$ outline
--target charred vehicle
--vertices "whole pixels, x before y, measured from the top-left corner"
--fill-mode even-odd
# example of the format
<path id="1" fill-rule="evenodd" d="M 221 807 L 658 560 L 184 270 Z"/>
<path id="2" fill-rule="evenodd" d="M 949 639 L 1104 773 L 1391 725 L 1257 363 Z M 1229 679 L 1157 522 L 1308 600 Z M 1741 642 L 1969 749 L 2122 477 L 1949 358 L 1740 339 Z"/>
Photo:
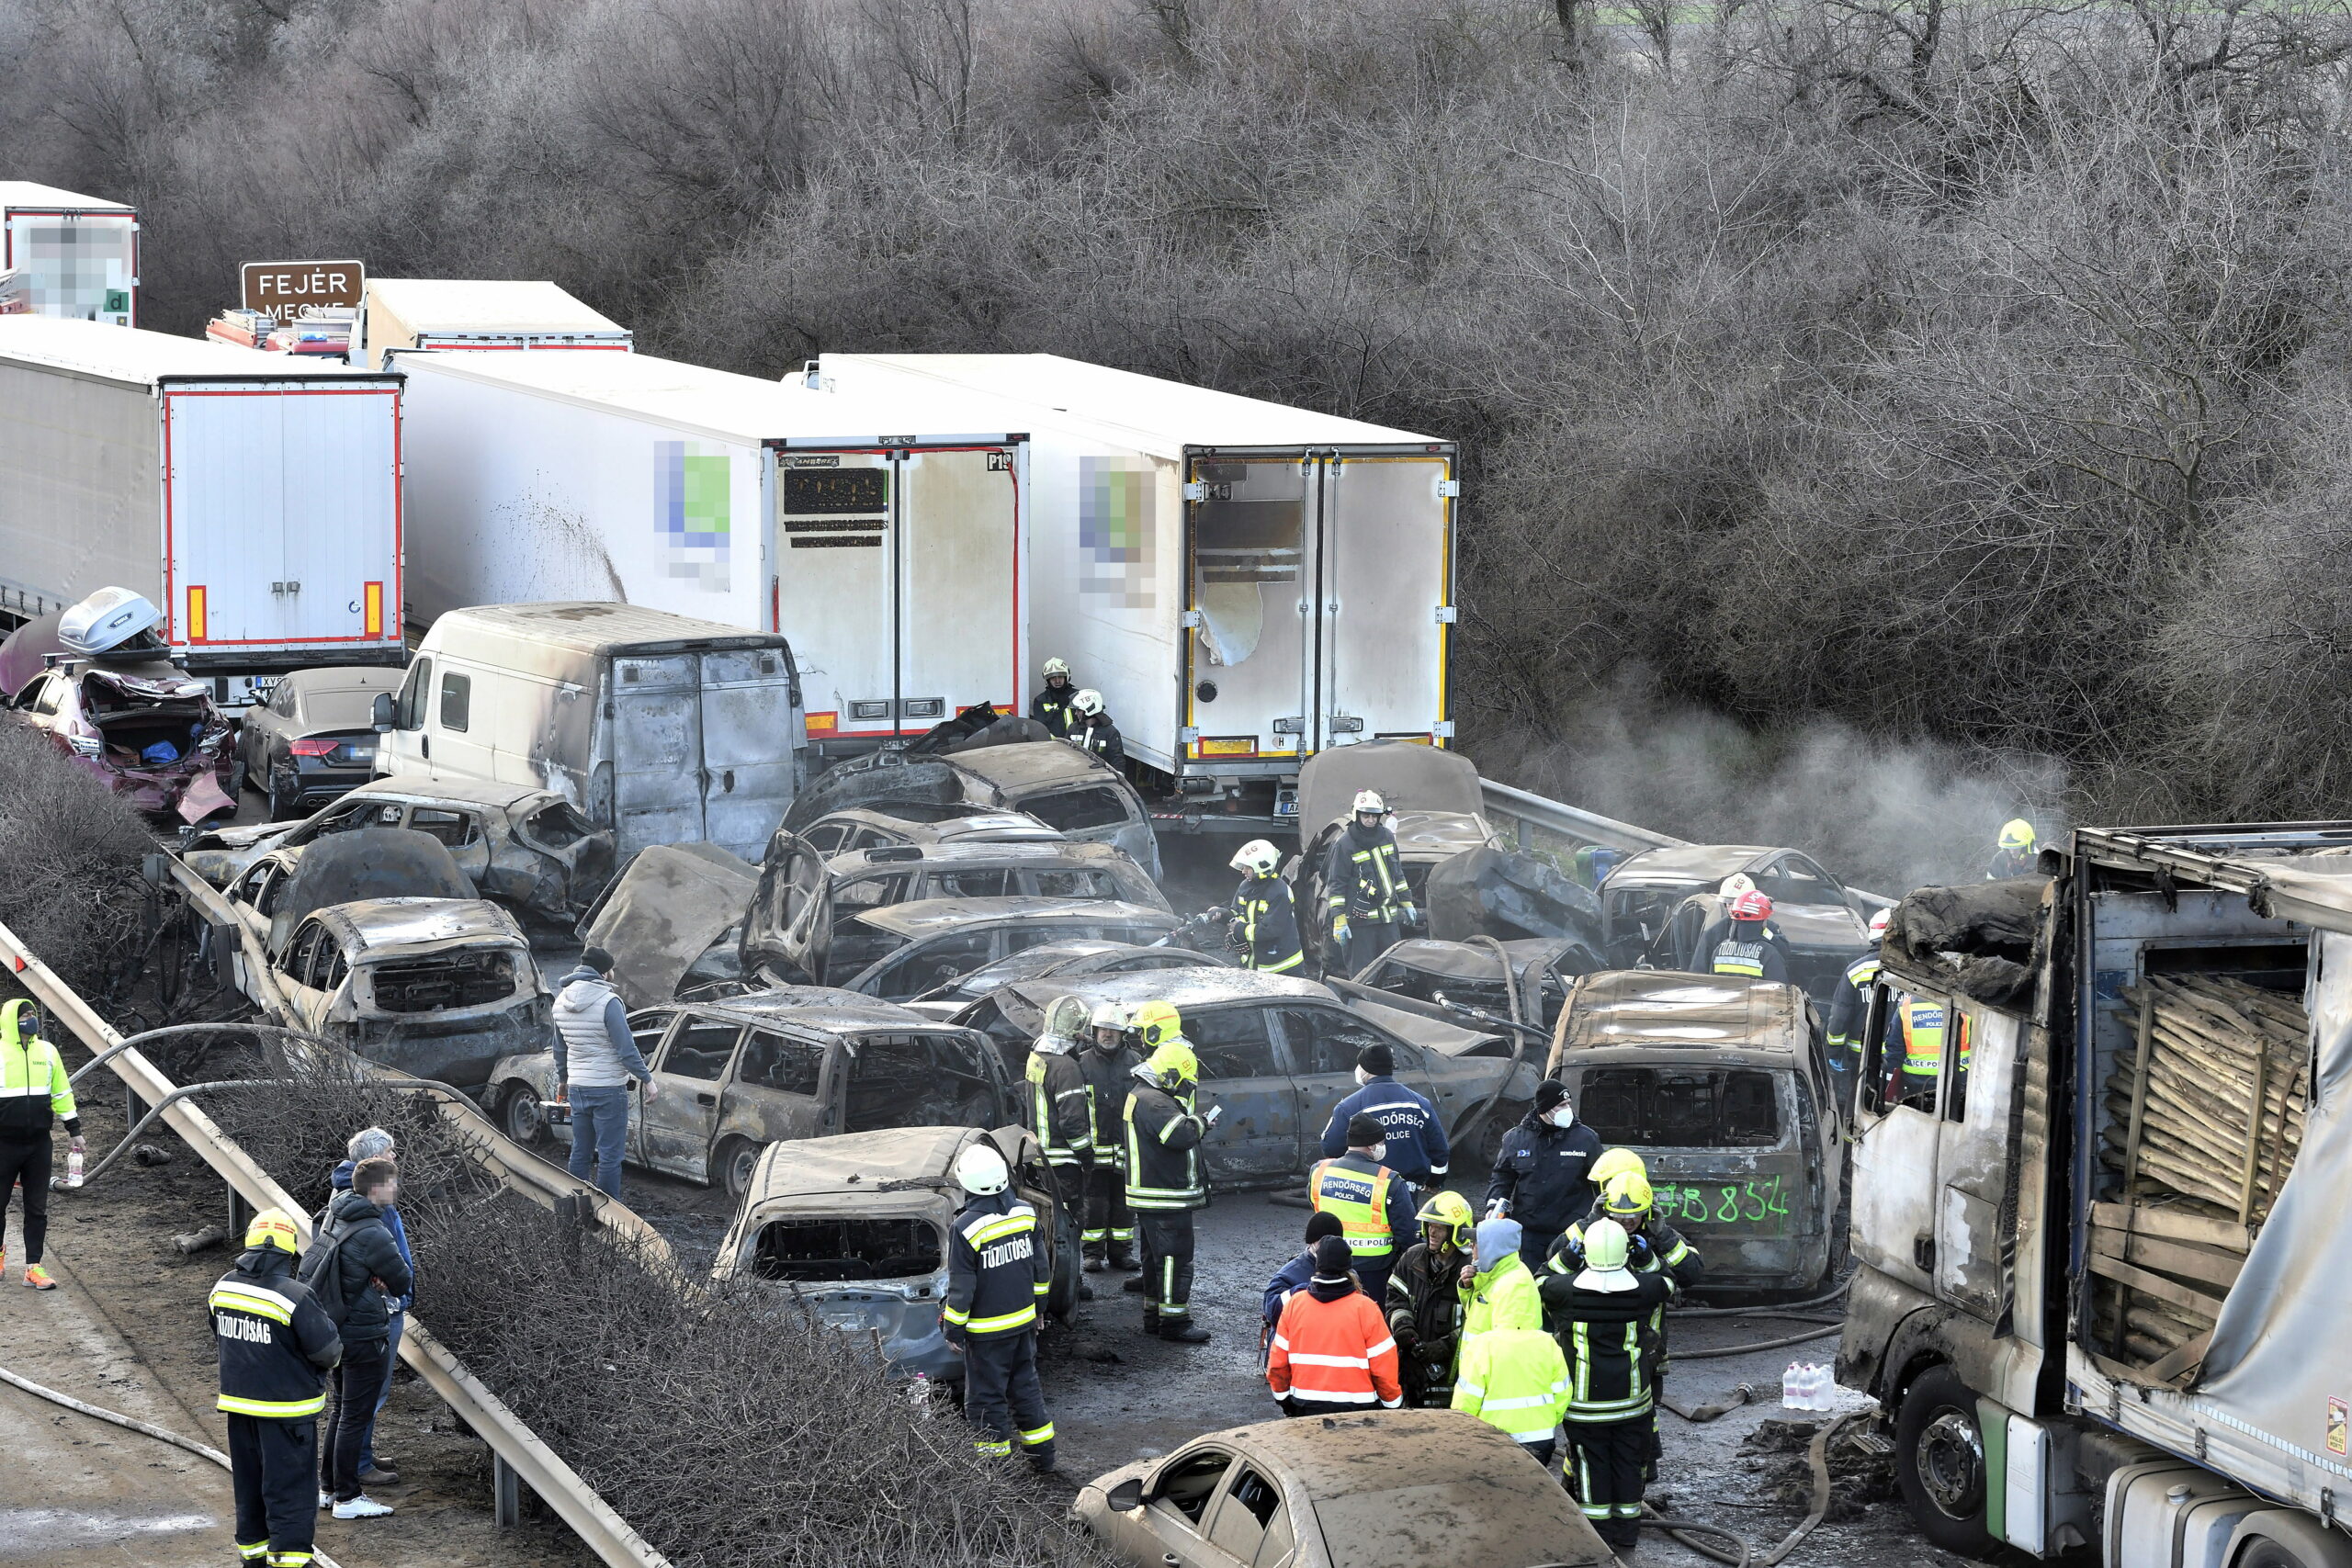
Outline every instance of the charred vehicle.
<path id="1" fill-rule="evenodd" d="M 1409 939 L 1394 944 L 1352 981 L 1339 983 L 1353 995 L 1357 987 L 1438 1008 L 1486 1015 L 1474 1022 L 1489 1028 L 1499 1020 L 1538 1030 L 1548 1037 L 1577 977 L 1600 968 L 1598 955 L 1579 942 L 1558 938 L 1468 942 Z"/>
<path id="2" fill-rule="evenodd" d="M 1573 991 L 1547 1072 L 1566 1088 L 1578 1117 L 1611 1145 L 1631 1148 L 1645 1160 L 1658 1215 L 1678 1228 L 1705 1257 L 1707 1291 L 1742 1294 L 1809 1290 L 1832 1278 L 1846 1256 L 1840 1127 L 1826 1062 L 1823 1024 L 1803 992 L 1792 986 L 1661 971 L 1613 971 L 1585 976 Z"/>
<path id="3" fill-rule="evenodd" d="M 630 1118 L 627 1161 L 742 1195 L 768 1145 L 840 1134 L 932 1126 L 999 1127 L 1015 1122 L 1021 1109 L 1015 1083 L 984 1037 L 867 998 L 788 987 L 698 1003 L 640 1008 L 629 1015 L 630 1029 L 659 1089 Z M 546 1114 L 556 1094 L 552 1047 L 497 1062 L 483 1100 L 510 1137 L 528 1146 L 549 1137 L 568 1146 L 571 1129 Z"/>
<path id="4" fill-rule="evenodd" d="M 582 919 L 577 932 L 584 944 L 605 948 L 616 960 L 613 981 L 626 1006 L 651 1006 L 711 987 L 742 989 L 737 960 L 742 921 L 758 879 L 754 869 L 717 844 L 651 845 L 637 853 Z"/>
<path id="5" fill-rule="evenodd" d="M 1398 854 L 1407 882 L 1426 914 L 1425 890 L 1432 868 L 1456 855 L 1494 843 L 1497 836 L 1485 816 L 1478 773 L 1474 764 L 1458 753 L 1405 740 L 1375 740 L 1321 751 L 1300 767 L 1296 796 L 1303 852 L 1293 874 L 1301 932 L 1310 957 L 1320 964 L 1328 931 L 1324 872 L 1332 841 L 1347 829 L 1355 793 L 1367 788 L 1379 792 L 1392 814 Z"/>
<path id="6" fill-rule="evenodd" d="M 1793 980 L 1817 999 L 1830 997 L 1847 964 L 1871 944 L 1866 923 L 1872 903 L 1848 889 L 1809 857 L 1792 850 L 1735 845 L 1680 845 L 1645 851 L 1618 863 L 1600 886 L 1603 954 L 1611 964 L 1685 970 L 1702 969 L 1711 954 L 1701 953 L 1707 933 L 1726 918 L 1718 893 L 1724 881 L 1743 874 L 1774 903 L 1771 927 L 1779 932 Z"/>
<path id="7" fill-rule="evenodd" d="M 1125 852 L 1110 844 L 1087 842 L 910 844 L 885 845 L 823 854 L 786 832 L 780 832 L 771 845 L 741 933 L 743 969 L 773 975 L 814 977 L 825 973 L 835 941 L 857 942 L 853 925 L 866 910 L 933 899 L 1021 897 L 1114 901 L 1167 910 L 1167 900 L 1155 883 Z"/>
<path id="8" fill-rule="evenodd" d="M 963 1359 L 945 1345 L 939 1319 L 948 1286 L 948 1240 L 965 1195 L 952 1177 L 955 1157 L 971 1144 L 987 1141 L 1005 1156 L 1018 1195 L 1035 1208 L 1051 1261 L 1051 1290 L 1040 1304 L 1054 1319 L 1070 1321 L 1080 1299 L 1079 1216 L 1060 1209 L 1055 1183 L 1034 1138 L 1016 1125 L 995 1130 L 948 1126 L 852 1133 L 774 1145 L 752 1167 L 736 1220 L 718 1249 L 713 1275 L 719 1281 L 751 1281 L 837 1329 L 875 1339 L 893 1371 L 958 1383 Z"/>
<path id="9" fill-rule="evenodd" d="M 424 833 L 442 842 L 482 895 L 548 923 L 569 925 L 593 902 L 613 874 L 613 839 L 609 832 L 597 831 L 561 796 L 537 787 L 459 780 L 430 783 L 390 777 L 359 787 L 300 824 L 220 829 L 198 835 L 185 858 L 189 867 L 216 886 L 227 886 L 264 855 L 367 828 L 397 826 Z"/>
<path id="10" fill-rule="evenodd" d="M 238 737 L 239 781 L 266 795 L 270 820 L 282 820 L 325 805 L 374 778 L 378 739 L 371 715 L 374 695 L 397 691 L 402 677 L 398 670 L 353 667 L 296 671 L 277 681 L 266 698 L 246 710 Z"/>
<path id="11" fill-rule="evenodd" d="M 1102 940 L 1078 939 L 1030 947 L 951 980 L 917 998 L 908 1005 L 956 1010 L 1005 987 L 1021 981 L 1154 972 L 1166 969 L 1235 966 L 1229 957 L 1171 945 L 1142 944 Z"/>
<path id="12" fill-rule="evenodd" d="M 1252 1563 L 1295 1568 L 1427 1568 L 1440 1563 L 1495 1568 L 1607 1568 L 1618 1562 L 1558 1482 L 1511 1439 L 1487 1423 L 1444 1411 L 1396 1410 L 1319 1419 L 1276 1420 L 1213 1433 L 1102 1475 L 1081 1487 L 1070 1512 L 1122 1562 L 1138 1568 L 1227 1568 Z"/>
<path id="13" fill-rule="evenodd" d="M 150 628 L 159 617 L 151 604 L 119 590 L 107 590 L 64 612 L 27 622 L 0 643 L 0 682 L 17 716 L 138 809 L 193 824 L 219 812 L 232 811 L 235 756 L 232 728 L 212 700 L 210 684 L 173 663 Z"/>
<path id="14" fill-rule="evenodd" d="M 995 1042 L 1011 1074 L 1022 1071 L 1046 1005 L 1057 996 L 1075 995 L 1091 1009 L 1106 1002 L 1133 1007 L 1156 999 L 1175 1005 L 1200 1061 L 1204 1100 L 1223 1105 L 1225 1114 L 1202 1146 L 1210 1176 L 1227 1184 L 1264 1183 L 1295 1178 L 1322 1157 L 1322 1136 L 1335 1105 L 1358 1089 L 1354 1074 L 1359 1053 L 1369 1044 L 1385 1043 L 1395 1055 L 1396 1078 L 1433 1100 L 1456 1147 L 1454 1165 L 1465 1169 L 1525 1111 L 1538 1082 L 1535 1050 L 1515 1061 L 1512 1044 L 1502 1038 L 1370 1003 L 1343 1004 L 1331 989 L 1313 981 L 1229 968 L 1199 967 L 1073 979 L 1060 977 L 1016 983 L 970 1006 L 956 1019 Z"/>
<path id="15" fill-rule="evenodd" d="M 1164 908 L 1116 900 L 1003 897 L 926 899 L 866 909 L 837 930 L 817 959 L 813 980 L 894 1001 L 910 1000 L 986 964 L 1035 946 L 1083 939 L 1146 944 L 1175 929 L 1178 920 Z M 798 973 L 776 974 L 754 961 L 744 964 L 746 978 L 767 984 L 792 984 L 802 977 Z"/>
<path id="16" fill-rule="evenodd" d="M 1157 844 L 1143 802 L 1131 784 L 1115 769 L 1058 740 L 994 745 L 946 755 L 878 751 L 835 765 L 802 790 L 784 817 L 783 827 L 797 832 L 837 812 L 861 807 L 888 815 L 920 813 L 961 806 L 1026 814 L 1069 839 L 1112 843 L 1123 849 L 1155 879 L 1161 872 Z"/>
<path id="17" fill-rule="evenodd" d="M 779 828 L 763 858 L 763 865 L 775 863 L 785 842 L 797 839 L 820 856 L 886 845 L 1059 841 L 1064 835 L 1025 813 L 959 800 L 946 803 L 892 801 L 888 810 L 861 807 L 833 810 L 798 829 Z"/>

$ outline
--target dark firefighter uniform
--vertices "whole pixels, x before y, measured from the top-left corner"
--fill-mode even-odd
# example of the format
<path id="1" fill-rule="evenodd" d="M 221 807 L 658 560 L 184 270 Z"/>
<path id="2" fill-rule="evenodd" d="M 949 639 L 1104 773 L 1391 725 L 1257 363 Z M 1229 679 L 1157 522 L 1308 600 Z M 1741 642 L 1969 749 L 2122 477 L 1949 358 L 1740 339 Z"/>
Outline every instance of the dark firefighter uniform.
<path id="1" fill-rule="evenodd" d="M 1325 868 L 1326 916 L 1334 942 L 1327 971 L 1354 975 L 1397 940 L 1397 926 L 1415 913 L 1393 833 L 1382 824 L 1367 828 L 1351 818 L 1331 845 Z"/>
<path id="2" fill-rule="evenodd" d="M 1090 1043 L 1080 1061 L 1088 1088 L 1091 1134 L 1096 1158 L 1086 1173 L 1087 1197 L 1084 1210 L 1083 1253 L 1091 1267 L 1106 1260 L 1110 1267 L 1123 1269 L 1134 1267 L 1136 1231 L 1125 1191 L 1127 1164 L 1121 1119 L 1137 1055 L 1130 1047 L 1105 1050 Z"/>
<path id="3" fill-rule="evenodd" d="M 1086 1075 L 1073 1047 L 1064 1050 L 1048 1050 L 1042 1041 L 1031 1051 L 1024 1074 L 1028 1089 L 1028 1124 L 1054 1174 L 1062 1202 L 1069 1213 L 1085 1213 L 1088 1177 L 1096 1160 L 1090 1093 Z"/>
<path id="4" fill-rule="evenodd" d="M 1123 739 L 1115 724 L 1107 713 L 1086 715 L 1071 710 L 1064 738 L 1069 744 L 1123 772 L 1125 761 Z"/>
<path id="5" fill-rule="evenodd" d="M 1397 1257 L 1418 1234 L 1409 1183 L 1395 1171 L 1352 1150 L 1335 1157 L 1317 1162 L 1309 1172 L 1308 1193 L 1312 1209 L 1338 1216 L 1365 1295 L 1377 1304 L 1385 1302 L 1387 1281 Z"/>
<path id="6" fill-rule="evenodd" d="M 1293 888 L 1281 875 L 1261 876 L 1245 874 L 1233 898 L 1236 940 L 1242 950 L 1242 966 L 1264 973 L 1290 973 L 1301 967 L 1304 957 Z"/>
<path id="7" fill-rule="evenodd" d="M 1650 1212 L 1642 1214 L 1638 1226 L 1630 1226 L 1629 1268 L 1642 1274 L 1663 1272 L 1672 1279 L 1677 1294 L 1687 1294 L 1697 1287 L 1704 1272 L 1704 1260 L 1679 1232 Z M 1553 1244 L 1544 1277 L 1575 1275 L 1586 1267 L 1582 1235 L 1587 1226 L 1608 1216 L 1603 1200 Z M 1668 1366 L 1666 1312 L 1662 1303 L 1650 1314 L 1643 1346 L 1646 1359 L 1644 1370 L 1654 1391 L 1660 1384 Z M 1645 1471 L 1645 1480 L 1655 1480 L 1660 1453 L 1654 1417 L 1649 1426 L 1650 1450 Z"/>
<path id="8" fill-rule="evenodd" d="M 1633 1289 L 1609 1293 L 1577 1285 L 1572 1275 L 1548 1275 L 1539 1285 L 1546 1314 L 1566 1359 L 1570 1395 L 1563 1418 L 1575 1490 L 1583 1512 L 1605 1541 L 1621 1552 L 1635 1544 L 1653 1445 L 1656 1394 L 1645 1346 L 1650 1319 L 1675 1292 L 1669 1274 L 1633 1273 Z"/>
<path id="9" fill-rule="evenodd" d="M 235 1539 L 242 1562 L 276 1568 L 301 1568 L 311 1561 L 316 1514 L 317 1421 L 325 1403 L 323 1373 L 341 1359 L 342 1343 L 334 1324 L 294 1275 L 297 1238 L 292 1221 L 278 1210 L 256 1216 L 236 1266 L 214 1285 L 207 1303 L 216 1340 L 219 1377 L 217 1406 L 226 1416 L 235 1505 Z"/>
<path id="10" fill-rule="evenodd" d="M 1709 971 L 1714 975 L 1734 976 L 1776 983 L 1788 982 L 1787 964 L 1779 947 L 1769 939 L 1765 921 L 1733 921 L 1725 937 L 1716 944 L 1709 957 Z"/>
<path id="11" fill-rule="evenodd" d="M 1057 739 L 1067 737 L 1074 716 L 1069 705 L 1079 688 L 1066 681 L 1059 688 L 1046 684 L 1032 701 L 1028 716 L 1048 728 Z"/>
<path id="12" fill-rule="evenodd" d="M 1433 1249 L 1423 1240 L 1404 1251 L 1388 1279 L 1385 1302 L 1389 1326 L 1400 1348 L 1400 1378 L 1408 1408 L 1442 1408 L 1447 1405 L 1458 1352 L 1464 1313 L 1463 1294 L 1458 1280 L 1461 1269 L 1472 1260 L 1470 1253 L 1452 1247 Z"/>
<path id="13" fill-rule="evenodd" d="M 1126 1166 L 1125 1196 L 1140 1230 L 1146 1285 L 1145 1330 L 1167 1337 L 1177 1337 L 1191 1329 L 1189 1298 L 1193 1274 L 1193 1212 L 1208 1206 L 1198 1151 L 1205 1129 L 1190 1101 L 1133 1077 L 1123 1113 Z"/>
<path id="14" fill-rule="evenodd" d="M 0 1008 L 0 1227 L 4 1227 L 11 1190 L 21 1180 L 27 1283 L 39 1286 L 47 1277 L 42 1271 L 52 1158 L 52 1118 L 62 1121 L 69 1136 L 80 1135 L 78 1111 L 68 1074 L 55 1048 L 36 1032 L 32 1002 L 17 998 Z"/>
<path id="15" fill-rule="evenodd" d="M 1015 1434 L 1024 1455 L 1041 1471 L 1053 1468 L 1055 1431 L 1046 1411 L 1035 1358 L 1039 1309 L 1050 1288 L 1049 1256 L 1038 1235 L 1035 1210 L 1010 1190 L 970 1198 L 958 1215 L 950 1254 L 950 1282 L 941 1317 L 947 1343 L 963 1348 L 967 1417 L 977 1429 L 974 1447 L 984 1455 L 1002 1458 L 1012 1453 Z"/>
<path id="16" fill-rule="evenodd" d="M 1871 989 L 1883 964 L 1880 953 L 1874 949 L 1849 963 L 1837 988 L 1828 1021 L 1827 1055 L 1842 1110 L 1850 1111 L 1853 1101 L 1852 1088 L 1862 1051 Z"/>

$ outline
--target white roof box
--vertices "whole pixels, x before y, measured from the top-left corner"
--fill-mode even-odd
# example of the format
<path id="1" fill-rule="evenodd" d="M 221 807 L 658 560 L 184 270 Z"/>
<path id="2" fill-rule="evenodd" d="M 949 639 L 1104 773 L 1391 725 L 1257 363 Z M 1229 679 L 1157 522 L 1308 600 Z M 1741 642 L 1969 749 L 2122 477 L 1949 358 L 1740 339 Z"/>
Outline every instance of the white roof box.
<path id="1" fill-rule="evenodd" d="M 147 598 L 127 588 L 110 587 L 98 590 L 62 613 L 59 625 L 59 640 L 65 649 L 76 654 L 94 656 L 115 649 L 155 626 L 162 620 L 159 609 Z"/>

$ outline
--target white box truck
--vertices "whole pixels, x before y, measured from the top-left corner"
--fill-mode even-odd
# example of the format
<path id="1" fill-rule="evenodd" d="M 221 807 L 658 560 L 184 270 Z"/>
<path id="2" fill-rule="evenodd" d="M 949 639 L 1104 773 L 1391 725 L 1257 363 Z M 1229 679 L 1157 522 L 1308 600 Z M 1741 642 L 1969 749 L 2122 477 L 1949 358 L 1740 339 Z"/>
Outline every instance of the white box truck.
<path id="1" fill-rule="evenodd" d="M 321 664 L 401 664 L 401 378 L 126 327 L 23 315 L 0 317 L 0 614 L 14 623 L 62 608 L 106 586 L 128 587 L 164 609 L 159 633 L 192 672 L 214 677 L 216 701 L 243 706 L 280 671 Z"/>
<path id="2" fill-rule="evenodd" d="M 826 355 L 807 374 L 808 385 L 851 398 L 943 397 L 971 423 L 1003 423 L 1030 433 L 1034 650 L 1069 661 L 1076 685 L 1100 690 L 1132 757 L 1155 773 L 1182 826 L 1254 833 L 1294 818 L 1297 766 L 1320 749 L 1385 737 L 1447 745 L 1453 733 L 1447 683 L 1459 455 L 1453 443 L 1046 355 Z"/>
<path id="3" fill-rule="evenodd" d="M 135 210 L 128 206 L 26 181 L 0 180 L 0 277 L 14 274 L 16 288 L 6 291 L 28 302 L 31 314 L 135 326 L 140 228 Z"/>
<path id="4" fill-rule="evenodd" d="M 462 353 L 394 350 L 390 362 L 407 375 L 412 611 L 424 622 L 465 605 L 548 600 L 616 601 L 789 637 L 799 668 L 811 743 L 830 756 L 876 749 L 985 700 L 1006 709 L 1023 701 L 1026 610 L 1023 436 L 1016 431 L 939 424 L 916 398 L 848 399 L 638 354 Z"/>
<path id="5" fill-rule="evenodd" d="M 627 353 L 633 348 L 633 333 L 549 281 L 371 278 L 365 286 L 355 338 L 353 363 L 380 369 L 387 350 L 415 347 L 471 351 L 511 349 L 575 349 Z"/>

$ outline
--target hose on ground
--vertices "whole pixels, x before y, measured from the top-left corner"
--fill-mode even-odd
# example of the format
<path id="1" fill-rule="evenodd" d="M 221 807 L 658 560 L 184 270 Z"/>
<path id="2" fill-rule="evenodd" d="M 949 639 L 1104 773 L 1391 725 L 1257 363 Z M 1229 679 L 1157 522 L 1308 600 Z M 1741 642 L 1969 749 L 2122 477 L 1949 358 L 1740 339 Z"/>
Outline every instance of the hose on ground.
<path id="1" fill-rule="evenodd" d="M 1702 1349 L 1676 1349 L 1671 1353 L 1675 1360 L 1697 1360 L 1721 1359 L 1805 1344 L 1836 1335 L 1842 1331 L 1842 1321 L 1826 1325 L 1804 1333 L 1757 1342 Z"/>
<path id="2" fill-rule="evenodd" d="M 226 1470 L 232 1468 L 229 1457 L 218 1450 L 160 1427 L 86 1403 L 28 1380 L 4 1367 L 0 1367 L 0 1380 L 37 1397 L 81 1414 L 155 1438 L 205 1459 Z M 322 1551 L 313 1551 L 312 1562 L 320 1568 L 340 1568 L 334 1560 Z"/>
<path id="3" fill-rule="evenodd" d="M 1664 1516 L 1647 1510 L 1645 1505 L 1645 1511 L 1640 1521 L 1642 1527 L 1662 1530 L 1681 1544 L 1714 1561 L 1736 1568 L 1750 1568 L 1752 1551 L 1743 1538 L 1724 1528 L 1697 1521 Z M 1727 1553 L 1691 1538 L 1695 1535 L 1712 1536 L 1731 1543 L 1737 1554 Z"/>
<path id="4" fill-rule="evenodd" d="M 1814 1309 L 1826 1306 L 1842 1299 L 1849 1288 L 1849 1281 L 1821 1296 L 1792 1303 L 1730 1308 L 1668 1308 L 1669 1320 L 1765 1316 L 1784 1316 L 1805 1314 Z"/>
<path id="5" fill-rule="evenodd" d="M 1646 1527 L 1659 1529 L 1688 1548 L 1730 1568 L 1777 1568 L 1825 1518 L 1829 1506 L 1831 1480 L 1827 1461 L 1828 1444 L 1841 1429 L 1859 1416 L 1860 1412 L 1849 1412 L 1835 1417 L 1816 1431 L 1808 1448 L 1807 1458 L 1812 1478 L 1811 1504 L 1806 1517 L 1768 1553 L 1758 1559 L 1745 1540 L 1722 1527 L 1660 1516 L 1646 1510 L 1641 1522 Z M 1736 1556 L 1692 1538 L 1700 1532 L 1734 1542 L 1737 1549 Z"/>
<path id="6" fill-rule="evenodd" d="M 1732 1395 L 1724 1402 L 1686 1408 L 1662 1393 L 1657 1397 L 1661 1405 L 1687 1422 L 1693 1424 L 1705 1424 L 1719 1418 L 1733 1410 L 1759 1401 L 1762 1393 L 1754 1384 L 1741 1383 L 1736 1385 Z"/>

